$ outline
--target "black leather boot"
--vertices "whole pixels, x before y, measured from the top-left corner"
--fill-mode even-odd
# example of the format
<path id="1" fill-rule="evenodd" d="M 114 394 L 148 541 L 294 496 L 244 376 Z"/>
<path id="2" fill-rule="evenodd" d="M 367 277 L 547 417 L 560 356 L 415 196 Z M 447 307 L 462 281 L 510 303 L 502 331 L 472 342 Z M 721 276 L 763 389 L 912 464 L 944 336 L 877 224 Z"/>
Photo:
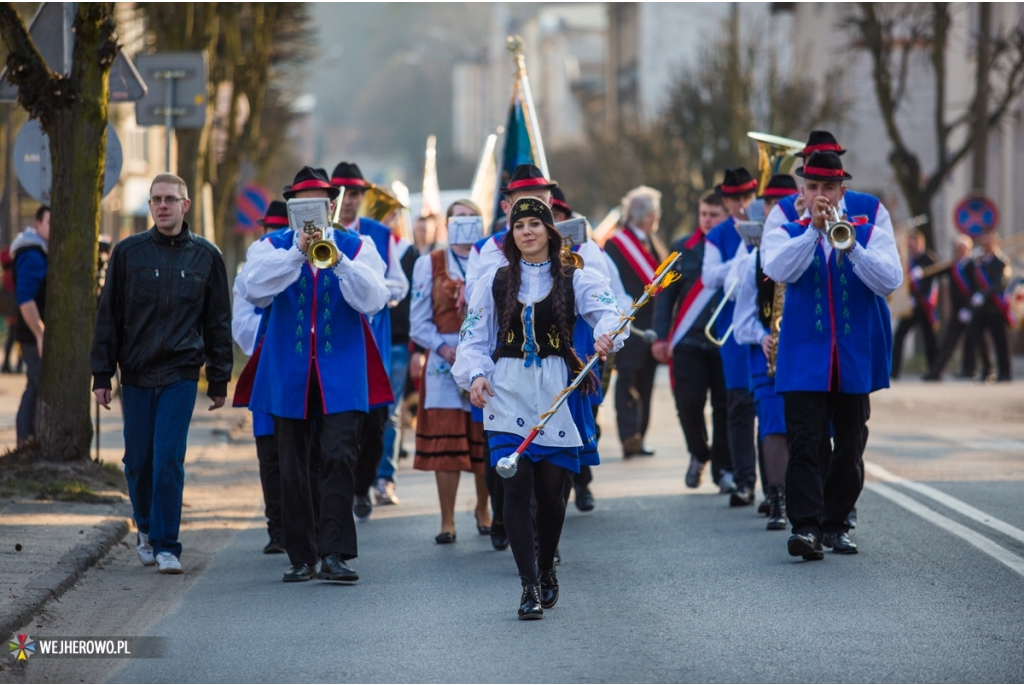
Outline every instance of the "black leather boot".
<path id="1" fill-rule="evenodd" d="M 540 602 L 543 609 L 550 609 L 557 603 L 559 594 L 559 587 L 558 582 L 554 568 L 540 572 Z"/>
<path id="2" fill-rule="evenodd" d="M 767 530 L 786 530 L 788 526 L 788 521 L 786 512 L 785 495 L 785 486 L 773 486 L 769 488 L 770 498 L 770 511 L 768 517 Z"/>
<path id="3" fill-rule="evenodd" d="M 521 599 L 521 604 L 518 610 L 518 614 L 519 620 L 535 620 L 543 618 L 543 609 L 541 605 L 540 594 L 540 584 L 530 582 L 522 578 L 523 593 Z"/>

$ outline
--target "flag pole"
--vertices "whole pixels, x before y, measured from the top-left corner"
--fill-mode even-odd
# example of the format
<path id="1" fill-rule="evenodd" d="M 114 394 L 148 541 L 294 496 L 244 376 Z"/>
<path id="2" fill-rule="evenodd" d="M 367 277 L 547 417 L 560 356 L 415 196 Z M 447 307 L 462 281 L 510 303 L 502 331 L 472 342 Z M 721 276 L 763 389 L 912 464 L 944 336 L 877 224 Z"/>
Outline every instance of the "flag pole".
<path id="1" fill-rule="evenodd" d="M 524 114 L 528 122 L 527 129 L 536 166 L 541 170 L 545 178 L 550 178 L 546 155 L 538 122 L 523 51 L 524 45 L 523 39 L 519 35 L 507 38 L 507 50 L 511 53 L 516 64 L 516 87 L 519 91 Z"/>

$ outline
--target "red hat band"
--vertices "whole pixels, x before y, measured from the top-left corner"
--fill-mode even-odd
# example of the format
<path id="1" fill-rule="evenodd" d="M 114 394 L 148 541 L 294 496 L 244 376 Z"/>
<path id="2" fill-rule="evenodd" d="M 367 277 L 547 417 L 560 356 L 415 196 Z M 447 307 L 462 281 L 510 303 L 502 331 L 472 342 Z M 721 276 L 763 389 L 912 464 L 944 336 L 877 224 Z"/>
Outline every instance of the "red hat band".
<path id="1" fill-rule="evenodd" d="M 288 190 L 292 192 L 309 189 L 331 189 L 331 185 L 321 180 L 315 179 L 308 179 L 292 185 Z"/>
<path id="2" fill-rule="evenodd" d="M 263 225 L 269 227 L 279 227 L 288 226 L 289 224 L 287 217 L 271 216 L 266 216 L 262 221 Z"/>
<path id="3" fill-rule="evenodd" d="M 815 152 L 835 152 L 839 153 L 844 151 L 840 144 L 817 144 L 815 145 L 810 145 L 804 148 L 802 152 L 803 155 L 808 156 Z"/>
<path id="4" fill-rule="evenodd" d="M 762 197 L 783 197 L 798 194 L 799 190 L 788 188 L 766 188 L 762 194 Z"/>
<path id="5" fill-rule="evenodd" d="M 834 169 L 819 167 L 814 167 L 804 166 L 802 169 L 804 176 L 816 176 L 841 178 L 845 176 L 845 172 L 842 168 Z"/>
<path id="6" fill-rule="evenodd" d="M 755 179 L 739 185 L 733 186 L 721 185 L 720 189 L 722 193 L 735 194 L 743 193 L 756 190 L 758 183 L 759 182 Z"/>
<path id="7" fill-rule="evenodd" d="M 566 203 L 558 199 L 552 198 L 551 206 L 556 207 L 562 208 L 568 212 L 572 211 L 570 206 Z"/>
<path id="8" fill-rule="evenodd" d="M 354 178 L 347 178 L 333 177 L 331 180 L 331 185 L 339 187 L 368 187 L 368 183 L 364 179 Z"/>
<path id="9" fill-rule="evenodd" d="M 510 182 L 507 187 L 508 191 L 514 191 L 523 188 L 534 187 L 539 186 L 552 185 L 551 182 L 544 178 L 528 178 Z"/>

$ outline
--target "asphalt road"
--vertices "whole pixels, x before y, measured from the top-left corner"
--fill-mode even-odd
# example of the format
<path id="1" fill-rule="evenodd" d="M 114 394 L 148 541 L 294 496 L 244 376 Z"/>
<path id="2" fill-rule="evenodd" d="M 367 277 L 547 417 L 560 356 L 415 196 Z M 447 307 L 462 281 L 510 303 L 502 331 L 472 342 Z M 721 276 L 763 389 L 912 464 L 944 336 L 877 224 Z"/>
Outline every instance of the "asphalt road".
<path id="1" fill-rule="evenodd" d="M 360 529 L 360 558 L 353 563 L 364 579 L 355 586 L 280 583 L 286 559 L 259 554 L 265 540 L 254 497 L 246 515 L 237 514 L 235 527 L 213 533 L 205 524 L 186 528 L 185 577 L 160 577 L 139 565 L 132 550 L 122 548 L 30 629 L 49 635 L 126 634 L 166 636 L 169 653 L 164 659 L 34 661 L 22 672 L 0 672 L 0 678 L 36 682 L 63 680 L 131 682 L 664 682 L 1024 682 L 1024 401 L 1012 386 L 990 390 L 1005 410 L 987 422 L 967 416 L 980 408 L 978 387 L 945 385 L 943 396 L 930 387 L 907 384 L 874 401 L 868 486 L 859 502 L 858 556 L 826 555 L 824 562 L 802 562 L 786 555 L 786 532 L 768 532 L 751 508 L 736 510 L 708 484 L 689 492 L 681 481 L 687 458 L 673 415 L 660 408 L 651 438 L 659 456 L 624 463 L 607 445 L 606 464 L 596 471 L 597 510 L 584 515 L 571 506 L 563 534 L 560 603 L 537 622 L 516 621 L 519 585 L 510 551 L 496 552 L 473 530 L 469 481 L 464 479 L 459 502 L 459 542 L 443 547 L 432 543 L 438 524 L 431 474 L 400 471 L 401 506 L 381 508 Z M 235 479 L 254 493 L 254 462 L 236 460 L 206 469 L 222 488 Z M 659 386 L 659 402 L 668 402 L 665 387 Z M 964 420 L 959 429 L 946 413 Z"/>

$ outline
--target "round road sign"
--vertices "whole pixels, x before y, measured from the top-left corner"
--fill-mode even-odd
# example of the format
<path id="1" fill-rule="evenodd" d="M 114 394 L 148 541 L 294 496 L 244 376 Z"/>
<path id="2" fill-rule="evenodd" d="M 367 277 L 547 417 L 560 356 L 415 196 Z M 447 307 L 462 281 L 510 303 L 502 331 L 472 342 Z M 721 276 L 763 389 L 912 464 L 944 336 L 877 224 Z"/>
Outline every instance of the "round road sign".
<path id="1" fill-rule="evenodd" d="M 992 230 L 998 225 L 999 215 L 996 205 L 991 199 L 983 196 L 968 196 L 957 205 L 953 213 L 954 222 L 958 230 L 970 236 L 975 237 Z"/>
<path id="2" fill-rule="evenodd" d="M 259 226 L 258 221 L 264 217 L 271 201 L 274 197 L 269 190 L 257 184 L 250 184 L 243 187 L 236 198 L 236 232 L 241 233 L 255 232 Z"/>
<path id="3" fill-rule="evenodd" d="M 16 139 L 14 147 L 14 159 L 15 169 L 22 186 L 29 195 L 38 201 L 48 205 L 51 201 L 52 173 L 49 140 L 37 120 L 29 120 L 21 129 Z M 122 148 L 114 128 L 108 122 L 103 197 L 109 194 L 118 181 L 122 166 Z"/>

